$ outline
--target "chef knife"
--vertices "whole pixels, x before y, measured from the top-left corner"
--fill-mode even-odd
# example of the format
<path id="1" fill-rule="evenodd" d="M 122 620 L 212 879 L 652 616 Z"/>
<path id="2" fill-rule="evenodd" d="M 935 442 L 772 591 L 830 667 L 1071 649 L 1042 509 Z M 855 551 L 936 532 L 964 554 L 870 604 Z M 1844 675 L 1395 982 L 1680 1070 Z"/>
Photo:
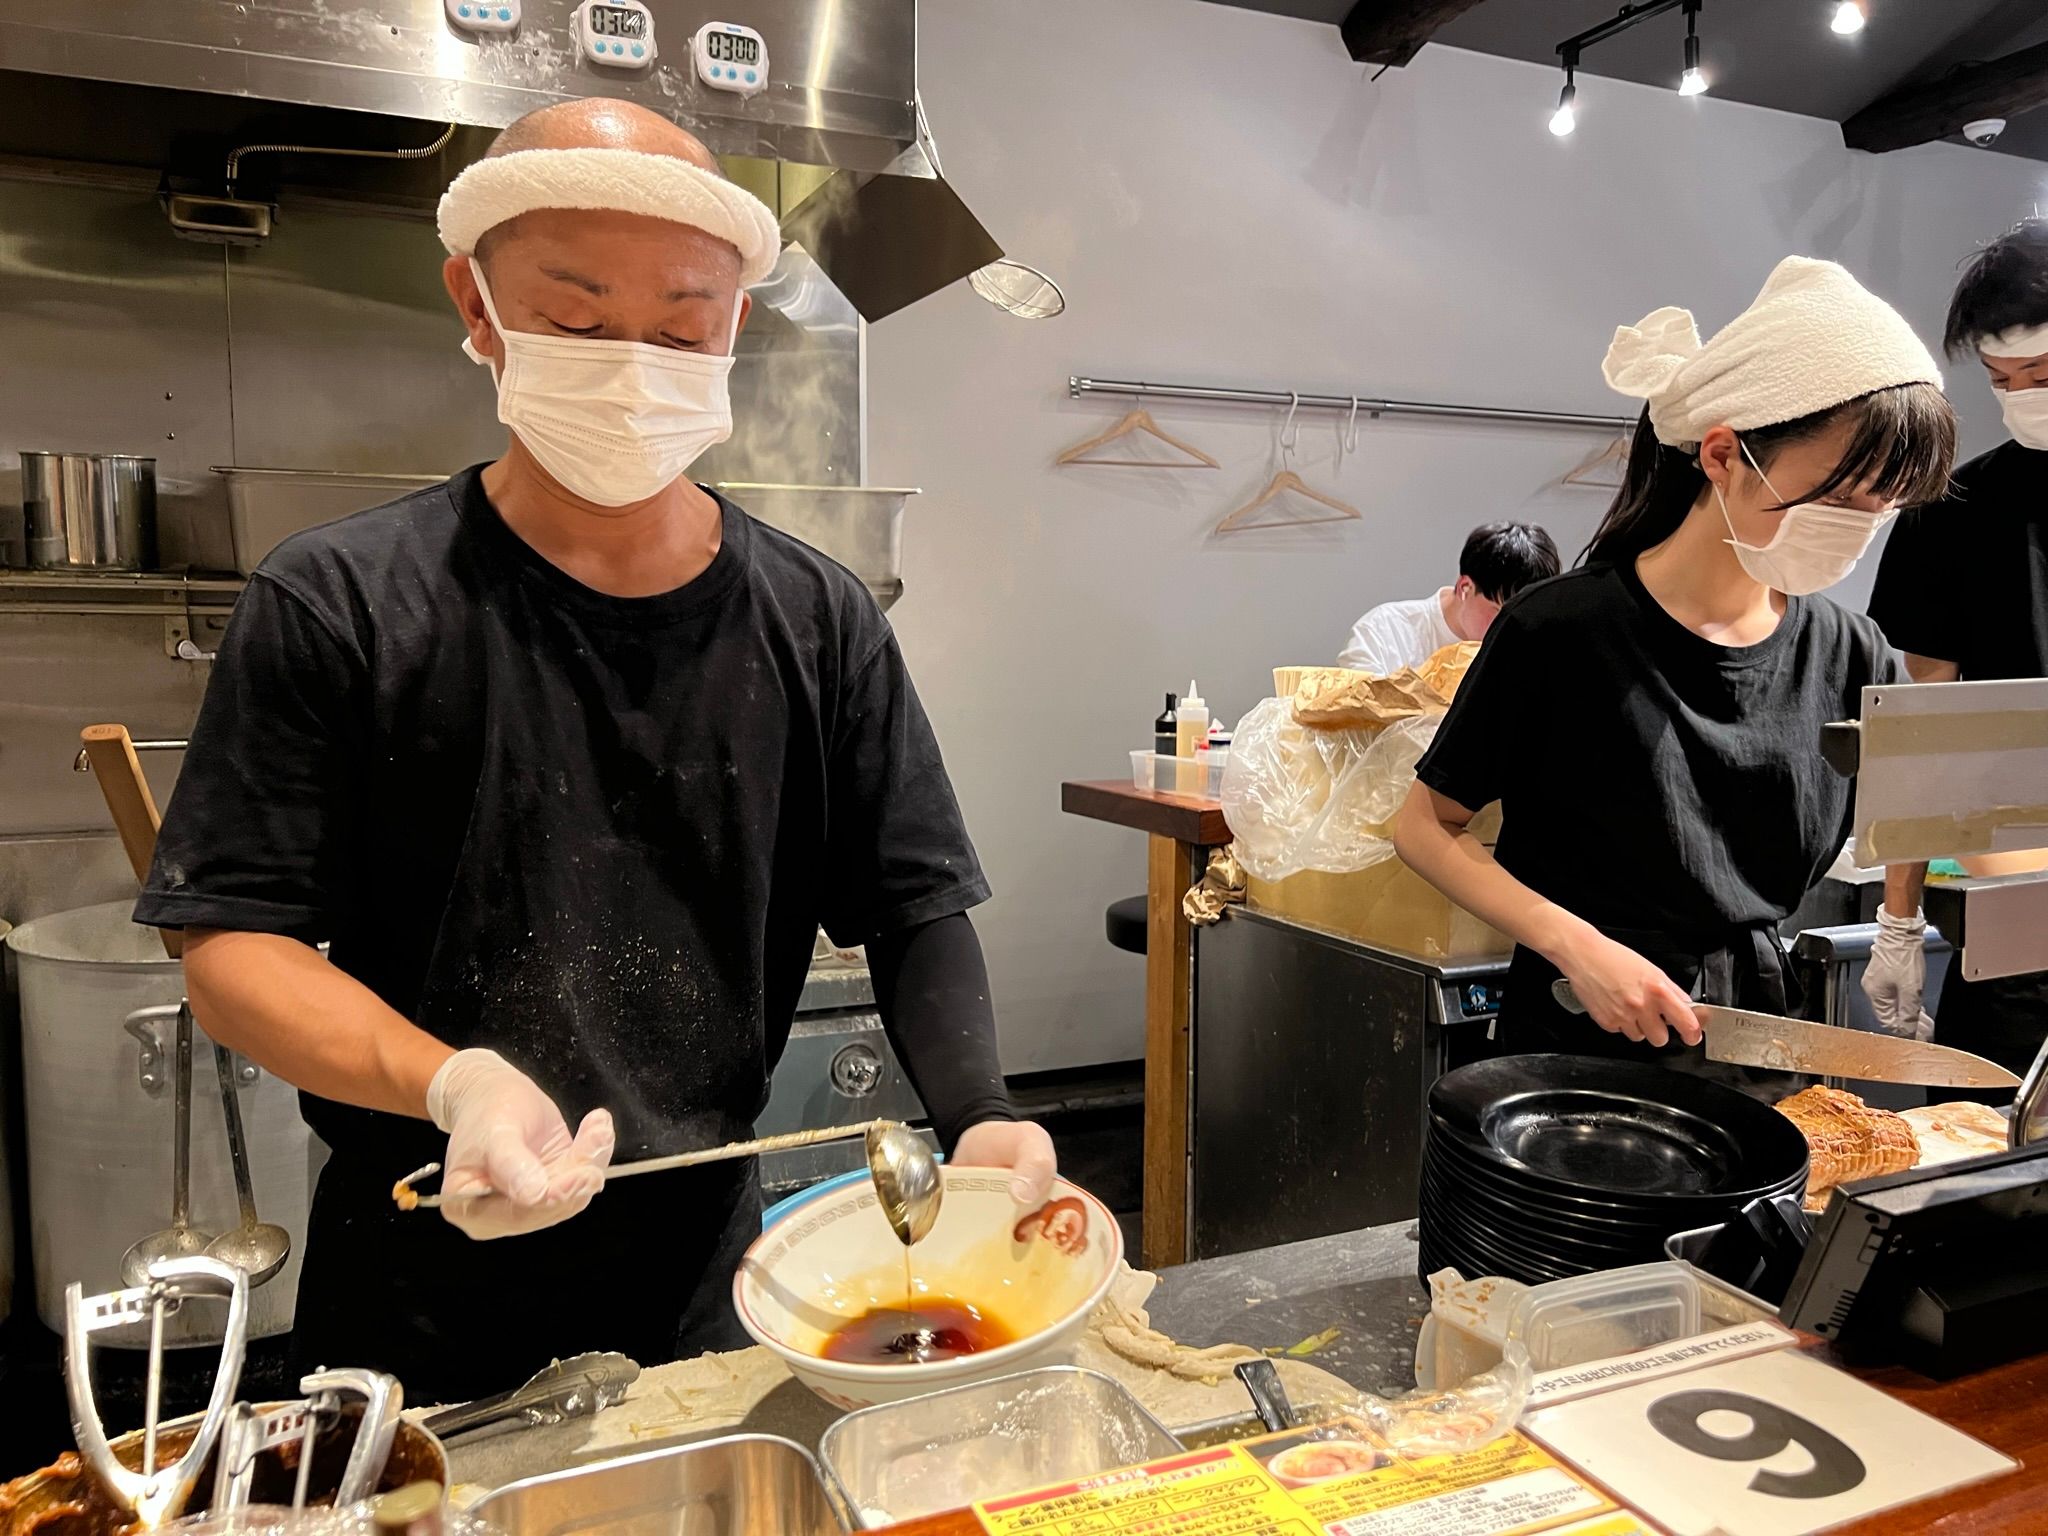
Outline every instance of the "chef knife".
<path id="1" fill-rule="evenodd" d="M 1997 1063 L 1955 1048 L 1868 1031 L 1851 1029 L 1696 1002 L 1708 1059 L 1724 1063 L 1826 1077 L 1950 1088 L 1990 1089 L 2017 1088 L 2020 1079 Z M 1587 1011 L 1565 979 L 1552 984 L 1553 997 L 1569 1011 L 1582 1014 Z"/>

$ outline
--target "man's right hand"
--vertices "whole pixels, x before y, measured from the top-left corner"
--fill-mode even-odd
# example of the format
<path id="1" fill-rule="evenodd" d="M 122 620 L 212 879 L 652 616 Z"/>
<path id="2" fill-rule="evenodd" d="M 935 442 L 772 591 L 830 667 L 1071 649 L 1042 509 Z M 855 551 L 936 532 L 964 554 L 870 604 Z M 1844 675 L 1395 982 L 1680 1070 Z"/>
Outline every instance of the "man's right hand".
<path id="1" fill-rule="evenodd" d="M 605 1109 L 589 1113 L 573 1137 L 559 1109 L 533 1081 L 490 1050 L 468 1049 L 451 1056 L 437 1071 L 426 1094 L 429 1116 L 450 1137 L 444 1171 L 442 1216 L 468 1236 L 481 1240 L 538 1231 L 583 1211 L 600 1187 L 615 1144 L 612 1119 Z"/>
<path id="2" fill-rule="evenodd" d="M 1657 1046 L 1664 1046 L 1674 1031 L 1686 1045 L 1698 1044 L 1704 1035 L 1690 999 L 1659 967 L 1627 947 L 1589 929 L 1557 962 L 1591 1018 L 1602 1029 Z"/>

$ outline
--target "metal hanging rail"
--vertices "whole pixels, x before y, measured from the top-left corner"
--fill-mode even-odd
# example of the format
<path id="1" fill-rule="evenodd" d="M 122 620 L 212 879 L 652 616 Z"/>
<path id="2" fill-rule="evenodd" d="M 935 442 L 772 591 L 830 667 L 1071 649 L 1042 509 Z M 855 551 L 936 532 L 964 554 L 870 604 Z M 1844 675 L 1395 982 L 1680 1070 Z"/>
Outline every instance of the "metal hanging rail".
<path id="1" fill-rule="evenodd" d="M 1185 399 L 1212 402 L 1351 412 L 1373 419 L 1382 416 L 1407 416 L 1563 427 L 1625 434 L 1633 431 L 1637 421 L 1631 417 L 1382 399 L 1363 396 L 1298 393 L 1287 391 L 1235 389 L 1197 385 L 1154 383 L 1069 376 L 1069 396 L 1075 399 L 1094 392 L 1137 397 Z"/>

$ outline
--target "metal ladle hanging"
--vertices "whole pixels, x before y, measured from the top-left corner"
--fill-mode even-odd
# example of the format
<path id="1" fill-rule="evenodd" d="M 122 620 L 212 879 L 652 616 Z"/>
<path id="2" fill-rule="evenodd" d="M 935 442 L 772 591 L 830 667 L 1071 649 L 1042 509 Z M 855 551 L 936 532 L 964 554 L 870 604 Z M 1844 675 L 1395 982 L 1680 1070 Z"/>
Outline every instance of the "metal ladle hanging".
<path id="1" fill-rule="evenodd" d="M 213 1049 L 222 1093 L 224 1117 L 242 1221 L 240 1226 L 216 1237 L 206 1248 L 207 1256 L 232 1264 L 247 1273 L 251 1286 L 263 1284 L 281 1271 L 290 1253 L 290 1234 L 281 1226 L 260 1221 L 256 1210 L 242 1118 L 231 1052 L 216 1040 Z"/>
<path id="2" fill-rule="evenodd" d="M 181 1003 L 176 1007 L 175 1040 L 172 1056 L 173 1086 L 173 1184 L 170 1226 L 140 1239 L 127 1250 L 120 1264 L 124 1286 L 139 1287 L 149 1284 L 149 1268 L 161 1260 L 206 1253 L 213 1236 L 190 1225 L 190 1112 L 191 1108 L 193 1023 L 188 1004 Z"/>

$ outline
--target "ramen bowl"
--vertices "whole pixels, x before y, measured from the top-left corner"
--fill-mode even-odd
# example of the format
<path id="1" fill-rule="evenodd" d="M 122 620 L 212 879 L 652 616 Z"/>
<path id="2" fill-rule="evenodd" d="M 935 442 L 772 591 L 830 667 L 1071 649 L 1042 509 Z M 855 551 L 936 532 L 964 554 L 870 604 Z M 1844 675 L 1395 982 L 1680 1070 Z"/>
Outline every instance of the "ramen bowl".
<path id="1" fill-rule="evenodd" d="M 800 1205 L 768 1227 L 749 1249 L 734 1276 L 734 1306 L 747 1333 L 782 1359 L 799 1381 L 835 1407 L 852 1410 L 1071 1360 L 1090 1314 L 1110 1288 L 1124 1254 L 1120 1229 L 1103 1204 L 1077 1187 L 1057 1180 L 1048 1203 L 1027 1213 L 1010 1198 L 1008 1171 L 946 1166 L 940 1218 L 925 1238 L 907 1251 L 887 1223 L 870 1182 L 863 1181 Z M 883 1309 L 903 1309 L 914 1319 L 919 1310 L 973 1309 L 1007 1342 L 945 1359 L 903 1359 L 881 1363 L 825 1358 L 825 1352 L 850 1325 Z"/>

